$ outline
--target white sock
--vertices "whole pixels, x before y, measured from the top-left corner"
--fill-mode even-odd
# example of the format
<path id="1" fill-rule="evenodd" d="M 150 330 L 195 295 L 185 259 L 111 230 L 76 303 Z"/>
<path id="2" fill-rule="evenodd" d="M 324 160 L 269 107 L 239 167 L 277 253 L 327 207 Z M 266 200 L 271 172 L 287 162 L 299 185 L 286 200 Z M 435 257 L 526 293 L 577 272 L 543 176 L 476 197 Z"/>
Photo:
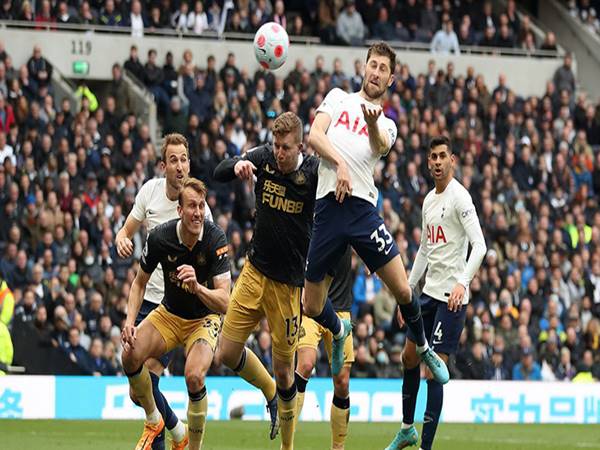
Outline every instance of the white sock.
<path id="1" fill-rule="evenodd" d="M 422 354 L 423 353 L 430 348 L 426 340 L 425 345 L 422 346 L 416 345 L 416 349 L 418 354 Z"/>
<path id="2" fill-rule="evenodd" d="M 411 424 L 407 424 L 403 422 L 401 425 L 401 428 L 402 430 L 411 428 L 413 426 L 412 422 Z"/>
<path id="3" fill-rule="evenodd" d="M 174 441 L 176 442 L 180 442 L 184 439 L 185 435 L 185 427 L 183 423 L 179 420 L 178 419 L 177 423 L 173 429 L 169 430 Z"/>
<path id="4" fill-rule="evenodd" d="M 334 336 L 335 339 L 339 339 L 343 337 L 345 329 L 344 328 L 344 322 L 340 320 L 340 325 L 341 325 L 339 333 Z"/>
<path id="5" fill-rule="evenodd" d="M 146 421 L 149 423 L 153 424 L 157 424 L 160 422 L 161 416 L 159 411 L 156 407 L 153 412 L 149 414 L 147 414 Z"/>

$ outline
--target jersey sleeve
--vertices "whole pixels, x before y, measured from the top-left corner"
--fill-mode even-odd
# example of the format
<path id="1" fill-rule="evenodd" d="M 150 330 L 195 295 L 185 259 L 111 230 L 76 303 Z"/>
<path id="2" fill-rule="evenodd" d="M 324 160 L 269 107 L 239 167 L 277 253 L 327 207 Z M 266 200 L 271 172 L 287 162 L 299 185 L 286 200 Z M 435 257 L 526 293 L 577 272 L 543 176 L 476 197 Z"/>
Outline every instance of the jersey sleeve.
<path id="1" fill-rule="evenodd" d="M 397 137 L 397 128 L 395 123 L 391 119 L 385 118 L 384 123 L 380 126 L 380 130 L 387 134 L 389 139 L 389 143 L 386 154 L 389 152 L 394 145 Z"/>
<path id="2" fill-rule="evenodd" d="M 334 110 L 335 106 L 347 95 L 344 91 L 338 88 L 335 88 L 330 91 L 317 109 L 316 113 L 322 112 L 327 114 L 331 118 L 333 118 Z"/>
<path id="3" fill-rule="evenodd" d="M 213 253 L 212 264 L 210 270 L 210 277 L 213 277 L 230 272 L 230 264 L 228 256 L 229 247 L 224 233 L 222 230 L 218 229 L 215 234 L 211 248 L 211 252 Z"/>
<path id="4" fill-rule="evenodd" d="M 159 240 L 156 231 L 159 230 L 155 230 L 149 234 L 140 259 L 140 266 L 143 271 L 149 274 L 153 273 L 159 263 L 159 257 L 161 253 L 159 246 Z"/>
<path id="5" fill-rule="evenodd" d="M 457 196 L 456 212 L 458 215 L 458 219 L 462 226 L 472 247 L 467 263 L 463 272 L 458 278 L 458 282 L 467 288 L 475 274 L 479 268 L 485 256 L 486 250 L 486 246 L 483 234 L 476 210 L 469 193 L 465 191 Z"/>
<path id="6" fill-rule="evenodd" d="M 259 170 L 262 165 L 265 156 L 265 152 L 270 151 L 266 148 L 262 146 L 250 149 L 239 159 L 246 160 L 252 162 Z"/>
<path id="7" fill-rule="evenodd" d="M 142 223 L 146 218 L 146 213 L 152 189 L 154 183 L 150 181 L 144 184 L 136 196 L 134 204 L 130 214 L 133 218 Z"/>

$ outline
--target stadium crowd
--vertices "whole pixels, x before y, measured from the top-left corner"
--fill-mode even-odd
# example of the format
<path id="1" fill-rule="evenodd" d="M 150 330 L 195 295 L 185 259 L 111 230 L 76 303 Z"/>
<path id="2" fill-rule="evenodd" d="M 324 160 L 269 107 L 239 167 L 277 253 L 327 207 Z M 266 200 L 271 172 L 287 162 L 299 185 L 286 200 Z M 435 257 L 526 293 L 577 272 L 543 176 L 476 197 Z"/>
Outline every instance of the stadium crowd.
<path id="1" fill-rule="evenodd" d="M 484 47 L 521 48 L 530 52 L 536 49 L 556 50 L 556 38 L 550 31 L 540 43 L 533 32 L 529 16 L 518 16 L 514 0 L 507 0 L 506 5 L 491 1 L 477 2 L 470 0 L 439 1 L 429 0 L 312 0 L 308 1 L 288 0 L 241 0 L 231 1 L 207 0 L 203 1 L 155 0 L 149 2 L 116 0 L 51 1 L 47 0 L 4 0 L 0 9 L 0 20 L 16 20 L 36 22 L 45 27 L 49 23 L 99 25 L 130 27 L 133 37 L 168 29 L 184 33 L 202 34 L 208 31 L 221 32 L 253 33 L 263 24 L 270 21 L 278 22 L 293 36 L 319 36 L 323 44 L 350 45 L 361 44 L 367 38 L 412 42 L 432 43 L 432 51 L 448 51 L 450 42 L 455 42 L 456 46 L 477 45 Z"/>
<path id="2" fill-rule="evenodd" d="M 458 158 L 458 177 L 473 195 L 489 250 L 483 266 L 471 285 L 472 294 L 459 352 L 451 364 L 452 377 L 468 379 L 600 379 L 600 105 L 577 93 L 569 54 L 540 97 L 524 97 L 504 79 L 486 80 L 472 68 L 457 74 L 452 63 L 439 68 L 432 59 L 426 73 L 414 74 L 406 64 L 398 64 L 384 112 L 398 124 L 398 138 L 392 150 L 376 169 L 380 211 L 400 248 L 405 265 L 410 269 L 421 238 L 421 202 L 432 185 L 425 158 L 429 136 L 448 134 Z M 0 268 L 17 301 L 12 322 L 27 322 L 41 346 L 60 348 L 87 374 L 120 374 L 120 328 L 125 316 L 127 300 L 145 235 L 136 235 L 134 257 L 124 260 L 116 256 L 114 236 L 121 227 L 143 182 L 162 173 L 149 130 L 131 111 L 120 64 L 115 64 L 109 95 L 94 102 L 84 95 L 80 112 L 71 110 L 68 100 L 54 105 L 49 64 L 36 46 L 29 62 L 13 68 L 9 48 L 0 47 Z M 330 88 L 360 89 L 362 61 L 356 61 L 355 73 L 344 73 L 338 60 L 328 69 L 320 56 L 311 72 L 299 61 L 284 80 L 269 72 L 248 73 L 231 54 L 223 67 L 216 67 L 214 57 L 198 62 L 191 51 L 186 51 L 177 70 L 171 54 L 162 68 L 151 53 L 145 64 L 130 58 L 124 65 L 143 80 L 162 79 L 148 89 L 161 88 L 165 103 L 163 131 L 184 133 L 190 143 L 191 175 L 204 180 L 209 188 L 208 202 L 216 221 L 228 234 L 233 277 L 238 276 L 252 232 L 254 198 L 251 184 L 239 181 L 227 185 L 213 180 L 213 170 L 220 161 L 269 140 L 271 120 L 286 109 L 298 113 L 308 131 L 317 107 Z M 353 264 L 353 308 L 356 361 L 351 371 L 354 377 L 399 377 L 402 373 L 400 353 L 406 334 L 395 321 L 395 300 L 355 257 Z M 270 338 L 265 322 L 252 338 L 251 346 L 267 367 L 271 368 Z M 322 351 L 316 374 L 327 375 L 329 368 Z M 183 354 L 171 366 L 171 373 L 182 374 Z M 224 367 L 213 367 L 211 374 L 226 374 Z"/>

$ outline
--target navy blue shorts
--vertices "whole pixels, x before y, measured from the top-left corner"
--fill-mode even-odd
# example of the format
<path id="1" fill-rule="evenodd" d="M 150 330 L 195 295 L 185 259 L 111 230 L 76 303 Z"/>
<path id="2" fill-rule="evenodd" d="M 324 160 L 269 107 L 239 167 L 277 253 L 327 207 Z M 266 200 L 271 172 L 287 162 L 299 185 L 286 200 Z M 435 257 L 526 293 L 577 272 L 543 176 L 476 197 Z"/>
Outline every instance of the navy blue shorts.
<path id="1" fill-rule="evenodd" d="M 436 352 L 450 355 L 455 353 L 458 347 L 460 336 L 464 327 L 466 315 L 466 306 L 464 305 L 459 311 L 455 312 L 448 310 L 448 303 L 437 300 L 426 294 L 422 294 L 420 298 L 421 311 L 424 324 L 425 335 L 428 339 L 430 347 Z M 414 335 L 408 328 L 407 338 L 416 343 Z"/>
<path id="2" fill-rule="evenodd" d="M 372 273 L 374 273 L 394 258 L 399 252 L 396 244 L 374 206 L 365 200 L 355 197 L 346 198 L 341 204 L 336 200 L 334 194 L 330 193 L 326 197 L 316 200 L 313 230 L 307 258 L 306 279 L 311 282 L 320 282 L 337 265 L 348 245 L 351 245 Z"/>
<path id="3" fill-rule="evenodd" d="M 143 300 L 142 304 L 139 311 L 135 321 L 136 326 L 144 320 L 153 310 L 160 305 L 146 300 Z M 173 349 L 161 356 L 158 360 L 165 368 L 168 367 L 173 355 Z"/>

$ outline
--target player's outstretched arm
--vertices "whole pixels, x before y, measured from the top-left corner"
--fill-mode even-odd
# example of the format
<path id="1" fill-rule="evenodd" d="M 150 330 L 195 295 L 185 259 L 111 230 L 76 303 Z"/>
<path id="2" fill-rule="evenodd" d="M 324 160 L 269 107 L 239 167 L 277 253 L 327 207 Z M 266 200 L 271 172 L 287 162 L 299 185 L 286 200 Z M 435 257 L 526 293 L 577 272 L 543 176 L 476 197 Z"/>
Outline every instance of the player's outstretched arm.
<path id="1" fill-rule="evenodd" d="M 142 223 L 129 214 L 124 225 L 118 232 L 115 239 L 115 243 L 118 255 L 122 258 L 129 258 L 133 253 L 134 248 L 132 238 L 139 229 Z"/>
<path id="2" fill-rule="evenodd" d="M 378 126 L 377 121 L 382 112 L 382 107 L 372 108 L 368 108 L 365 104 L 361 104 L 363 115 L 368 129 L 370 148 L 371 146 L 372 151 L 378 155 L 386 155 L 391 147 L 390 143 L 390 139 L 387 133 L 383 132 Z"/>
<path id="3" fill-rule="evenodd" d="M 137 273 L 130 290 L 127 307 L 127 317 L 122 332 L 122 341 L 123 345 L 134 346 L 135 340 L 136 329 L 134 324 L 143 300 L 145 289 L 151 275 L 140 268 Z"/>
<path id="4" fill-rule="evenodd" d="M 318 154 L 322 158 L 333 164 L 337 171 L 336 199 L 341 203 L 347 195 L 351 195 L 352 191 L 351 181 L 349 171 L 346 162 L 331 144 L 326 134 L 328 128 L 331 123 L 331 117 L 325 113 L 317 113 L 311 127 L 309 135 L 309 144 Z"/>

